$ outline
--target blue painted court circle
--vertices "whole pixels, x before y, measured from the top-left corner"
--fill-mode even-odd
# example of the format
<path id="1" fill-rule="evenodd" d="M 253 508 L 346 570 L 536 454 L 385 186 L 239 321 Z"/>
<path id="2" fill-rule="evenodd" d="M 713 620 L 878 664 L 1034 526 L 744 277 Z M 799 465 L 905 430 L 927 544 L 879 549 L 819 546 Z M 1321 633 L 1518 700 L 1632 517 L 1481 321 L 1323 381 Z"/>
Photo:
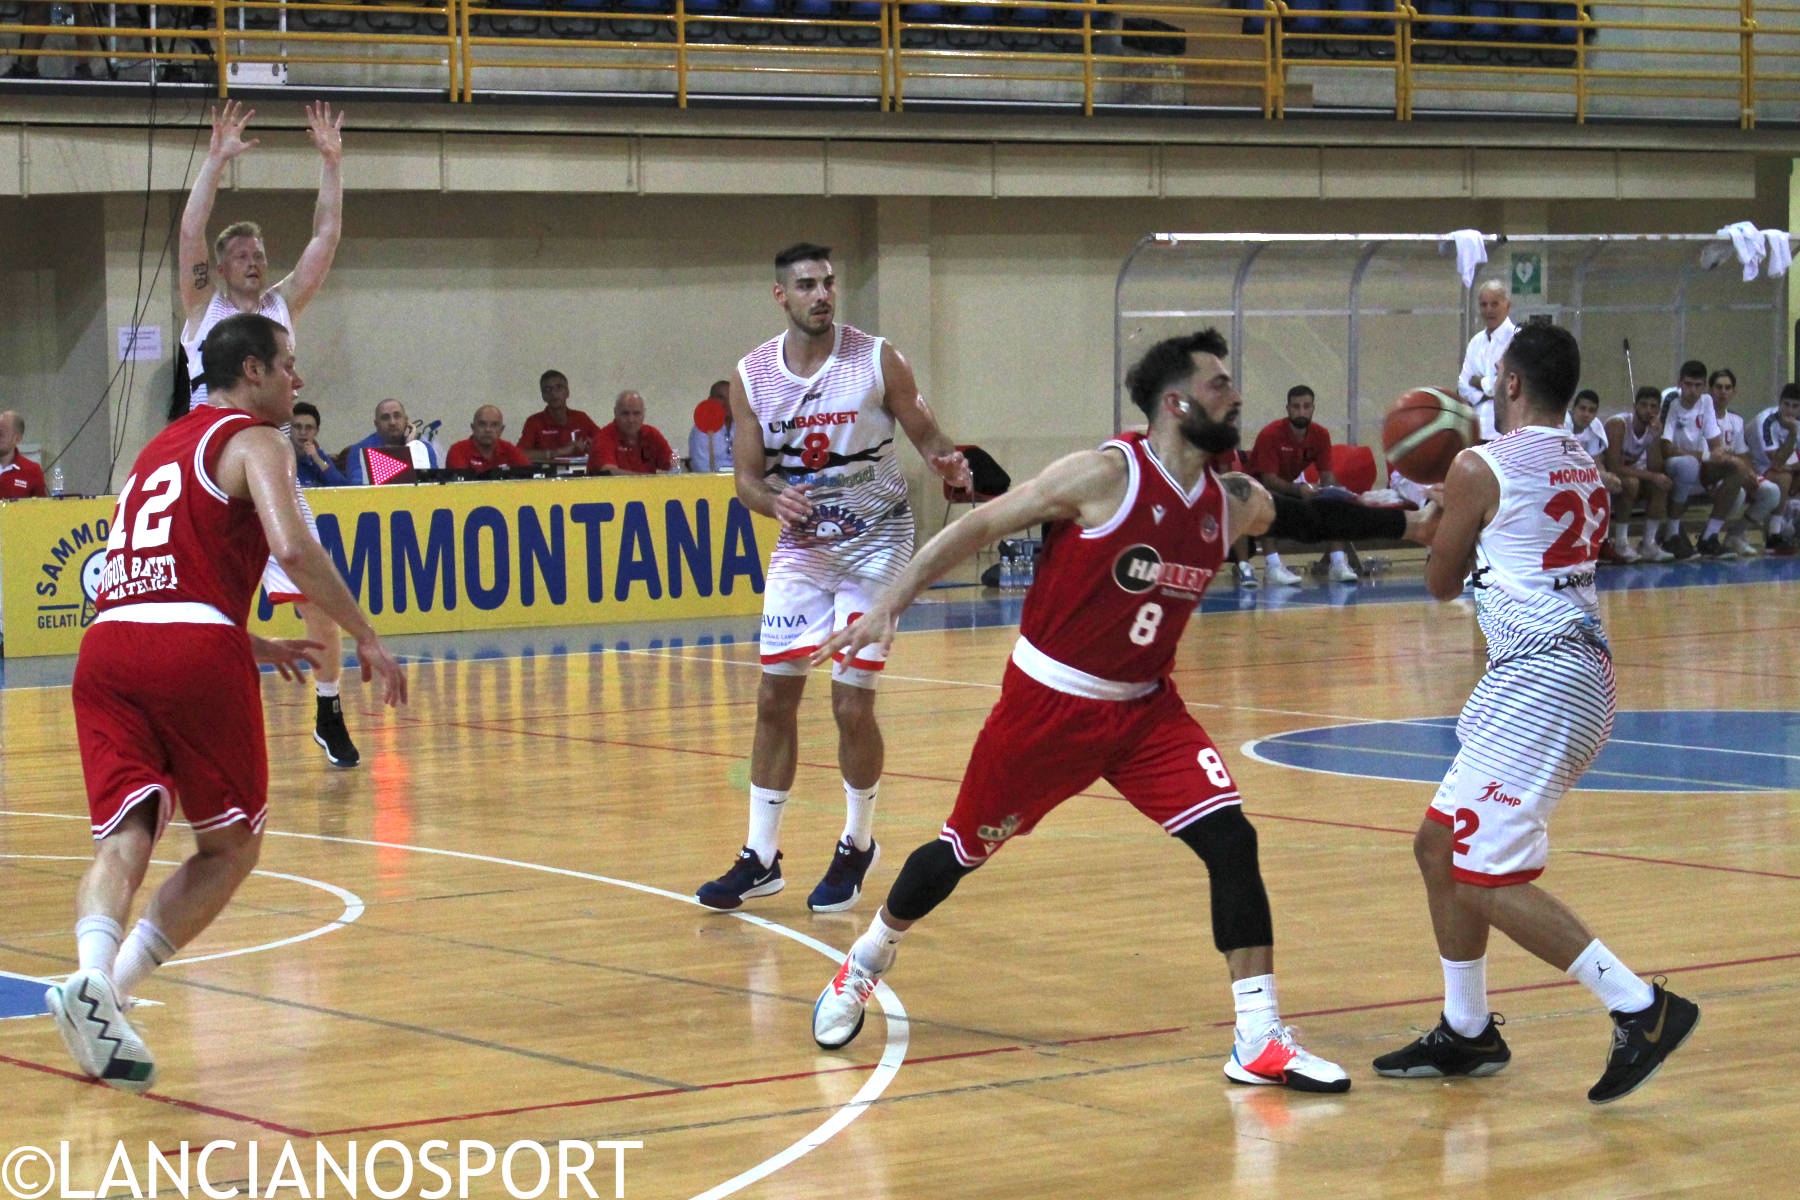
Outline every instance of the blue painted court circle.
<path id="1" fill-rule="evenodd" d="M 1612 737 L 1578 785 L 1578 790 L 1657 792 L 1751 792 L 1800 789 L 1800 712 L 1728 710 L 1631 710 L 1617 712 Z M 1433 783 L 1440 781 L 1458 749 L 1454 716 L 1414 720 L 1347 723 L 1291 731 L 1246 743 L 1242 751 L 1258 761 L 1329 774 Z"/>

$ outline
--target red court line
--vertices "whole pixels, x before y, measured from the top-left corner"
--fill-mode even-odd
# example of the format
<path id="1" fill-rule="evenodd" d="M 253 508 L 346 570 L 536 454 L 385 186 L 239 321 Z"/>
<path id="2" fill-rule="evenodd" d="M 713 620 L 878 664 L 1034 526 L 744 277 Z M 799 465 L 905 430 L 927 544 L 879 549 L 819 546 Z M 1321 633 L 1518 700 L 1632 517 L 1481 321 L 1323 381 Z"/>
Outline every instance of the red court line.
<path id="1" fill-rule="evenodd" d="M 842 1067 L 718 1082 L 687 1088 L 673 1088 L 568 1101 L 552 1102 L 503 1109 L 325 1131 L 311 1136 L 321 1138 L 384 1131 L 457 1121 L 474 1120 L 566 1108 L 587 1107 L 638 1099 L 653 1098 L 776 1082 L 785 1082 L 841 1073 L 872 1071 L 877 1064 L 853 1064 Z M 1029 1051 L 1040 1046 L 1066 1046 L 1163 1035 L 1184 1031 L 1188 1026 L 1180 1026 L 1073 1038 L 1030 1045 L 1015 1045 L 906 1059 L 906 1064 L 911 1066 Z"/>
<path id="2" fill-rule="evenodd" d="M 156 1093 L 143 1093 L 142 1099 L 258 1127 L 290 1138 L 309 1139 L 319 1135 L 223 1109 Z M 98 1081 L 78 1073 L 0 1054 L 1 1063 L 58 1077 L 89 1086 L 105 1086 Z"/>

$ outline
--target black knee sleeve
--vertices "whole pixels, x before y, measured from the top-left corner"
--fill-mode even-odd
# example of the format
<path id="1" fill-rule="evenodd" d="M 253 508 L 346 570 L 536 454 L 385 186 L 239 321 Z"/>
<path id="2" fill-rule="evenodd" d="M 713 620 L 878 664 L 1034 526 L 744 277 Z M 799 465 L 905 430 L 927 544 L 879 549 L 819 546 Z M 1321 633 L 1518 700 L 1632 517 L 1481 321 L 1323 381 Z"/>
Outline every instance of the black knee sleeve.
<path id="1" fill-rule="evenodd" d="M 1256 831 L 1236 804 L 1194 822 L 1176 835 L 1199 855 L 1209 871 L 1212 919 L 1215 945 L 1220 952 L 1273 944 L 1272 918 L 1258 863 Z"/>
<path id="2" fill-rule="evenodd" d="M 890 889 L 885 905 L 888 914 L 899 920 L 915 921 L 927 915 L 950 895 L 962 878 L 976 868 L 961 866 L 948 842 L 939 839 L 922 845 L 911 853 Z"/>

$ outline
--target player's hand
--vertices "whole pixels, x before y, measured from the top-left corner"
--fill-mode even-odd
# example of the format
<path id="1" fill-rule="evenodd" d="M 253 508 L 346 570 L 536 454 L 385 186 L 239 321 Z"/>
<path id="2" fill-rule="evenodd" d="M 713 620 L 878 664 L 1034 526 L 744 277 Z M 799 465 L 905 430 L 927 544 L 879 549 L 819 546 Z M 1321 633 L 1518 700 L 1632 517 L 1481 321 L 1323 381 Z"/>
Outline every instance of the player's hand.
<path id="1" fill-rule="evenodd" d="M 319 642 L 295 639 L 269 639 L 251 634 L 252 651 L 255 661 L 272 665 L 283 680 L 299 679 L 302 662 L 316 669 L 322 664 L 325 647 Z"/>
<path id="2" fill-rule="evenodd" d="M 342 111 L 338 111 L 334 121 L 331 107 L 327 101 L 319 101 L 305 106 L 309 135 L 323 158 L 331 162 L 341 162 L 342 150 L 341 130 L 345 116 Z"/>
<path id="3" fill-rule="evenodd" d="M 1428 491 L 1427 503 L 1422 508 L 1405 513 L 1406 522 L 1405 539 L 1430 548 L 1435 537 L 1443 512 L 1440 496 L 1431 496 Z"/>
<path id="4" fill-rule="evenodd" d="M 371 635 L 366 639 L 358 640 L 356 646 L 363 682 L 369 682 L 379 675 L 382 688 L 382 703 L 390 707 L 405 703 L 407 699 L 407 682 L 400 663 L 376 636 Z"/>
<path id="5" fill-rule="evenodd" d="M 807 495 L 811 485 L 799 484 L 787 487 L 774 495 L 775 516 L 784 529 L 795 529 L 802 525 L 812 513 L 814 505 Z"/>
<path id="6" fill-rule="evenodd" d="M 927 460 L 930 467 L 938 476 L 955 488 L 964 489 L 972 489 L 972 473 L 963 454 L 958 450 L 953 450 L 949 453 L 929 456 Z"/>
<path id="7" fill-rule="evenodd" d="M 254 115 L 254 111 L 235 101 L 228 101 L 222 106 L 214 109 L 211 116 L 211 137 L 208 154 L 223 161 L 228 161 L 259 145 L 260 139 L 243 140 L 243 130 Z"/>
<path id="8" fill-rule="evenodd" d="M 1622 482 L 1619 477 L 1602 469 L 1599 474 L 1603 484 L 1609 491 L 1616 492 L 1622 490 Z"/>
<path id="9" fill-rule="evenodd" d="M 1800 433 L 1800 418 L 1783 415 L 1777 415 L 1778 423 L 1788 430 L 1790 434 Z"/>
<path id="10" fill-rule="evenodd" d="M 884 654 L 890 649 L 896 631 L 899 613 L 884 602 L 878 600 L 869 610 L 861 615 L 851 624 L 833 634 L 811 657 L 811 664 L 815 667 L 825 664 L 841 652 L 847 662 L 854 661 L 862 649 L 872 644 L 878 644 Z"/>

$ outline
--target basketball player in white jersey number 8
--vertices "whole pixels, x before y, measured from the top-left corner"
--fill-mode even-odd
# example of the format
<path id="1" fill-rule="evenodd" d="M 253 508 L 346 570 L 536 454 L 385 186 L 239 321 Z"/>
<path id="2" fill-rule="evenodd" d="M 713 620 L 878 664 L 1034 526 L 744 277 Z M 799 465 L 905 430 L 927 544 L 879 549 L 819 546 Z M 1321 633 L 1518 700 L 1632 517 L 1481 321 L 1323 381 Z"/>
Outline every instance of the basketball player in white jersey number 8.
<path id="1" fill-rule="evenodd" d="M 1607 533 L 1609 500 L 1599 467 L 1562 424 L 1580 376 L 1580 351 L 1573 334 L 1552 325 L 1520 328 L 1500 358 L 1495 393 L 1499 438 L 1458 454 L 1444 484 L 1442 517 L 1431 543 L 1425 583 L 1437 600 L 1455 600 L 1473 570 L 1477 616 L 1488 642 L 1488 667 L 1458 718 L 1459 750 L 1414 839 L 1446 982 L 1440 1023 L 1422 1038 L 1373 1061 L 1377 1073 L 1392 1077 L 1486 1076 L 1505 1068 L 1511 1055 L 1487 1006 L 1486 951 L 1491 927 L 1592 990 L 1615 1023 L 1605 1071 L 1587 1095 L 1594 1104 L 1617 1100 L 1643 1084 L 1698 1023 L 1698 1006 L 1629 971 L 1568 906 L 1534 884 L 1548 860 L 1547 821 L 1563 795 L 1583 774 L 1611 733 L 1616 693 L 1611 657 L 1599 620 L 1594 568 Z"/>
<path id="2" fill-rule="evenodd" d="M 219 233 L 209 252 L 207 226 L 226 165 L 259 144 L 259 139 L 244 140 L 243 133 L 254 112 L 232 101 L 213 112 L 210 148 L 194 182 L 181 222 L 178 280 L 185 319 L 181 338 L 188 354 L 195 405 L 207 401 L 199 349 L 207 334 L 223 319 L 240 312 L 261 313 L 290 330 L 321 287 L 336 255 L 342 226 L 342 113 L 334 114 L 326 101 L 305 106 L 308 133 L 322 160 L 312 236 L 291 272 L 274 285 L 267 284 L 268 260 L 259 226 L 247 221 L 231 224 Z M 326 647 L 315 670 L 316 712 L 314 739 L 335 767 L 356 767 L 360 757 L 344 723 L 339 692 L 342 665 L 341 630 L 315 605 L 310 605 L 272 557 L 262 583 L 273 603 L 294 602 L 306 624 L 307 639 Z M 317 532 L 310 507 L 297 489 L 303 515 L 316 540 Z"/>
<path id="3" fill-rule="evenodd" d="M 951 439 L 940 430 L 904 357 L 883 339 L 835 321 L 836 281 L 827 247 L 802 242 L 776 255 L 773 297 L 786 316 L 787 328 L 742 358 L 730 382 L 736 491 L 745 506 L 782 524 L 766 584 L 761 640 L 762 674 L 752 755 L 749 834 L 727 874 L 698 888 L 696 898 L 712 908 L 729 909 L 783 889 L 779 847 L 780 819 L 797 771 L 799 706 L 813 654 L 829 636 L 867 610 L 874 595 L 904 569 L 912 554 L 914 529 L 906 481 L 898 463 L 895 426 L 905 433 L 936 475 L 956 486 L 969 486 L 970 470 Z M 807 900 L 814 912 L 852 908 L 879 853 L 871 829 L 885 746 L 874 713 L 874 689 L 884 654 L 839 657 L 832 671 L 832 703 L 848 814 L 829 869 Z"/>

